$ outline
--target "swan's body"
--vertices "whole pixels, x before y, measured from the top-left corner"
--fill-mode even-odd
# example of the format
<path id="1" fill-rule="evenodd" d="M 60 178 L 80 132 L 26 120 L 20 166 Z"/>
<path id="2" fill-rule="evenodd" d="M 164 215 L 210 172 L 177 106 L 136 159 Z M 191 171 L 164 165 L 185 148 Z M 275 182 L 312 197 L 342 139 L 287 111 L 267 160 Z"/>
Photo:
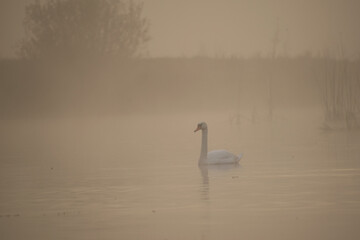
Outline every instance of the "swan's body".
<path id="1" fill-rule="evenodd" d="M 225 150 L 216 150 L 208 152 L 207 151 L 207 135 L 208 131 L 207 124 L 204 122 L 198 124 L 197 128 L 194 132 L 201 130 L 202 132 L 202 138 L 201 151 L 199 161 L 199 165 L 214 164 L 235 164 L 239 162 L 242 156 L 242 153 L 238 156 Z"/>
<path id="2" fill-rule="evenodd" d="M 232 153 L 225 150 L 215 150 L 207 153 L 207 157 L 205 163 L 206 164 L 225 164 L 238 163 L 240 160 L 242 156 L 241 154 L 238 156 Z"/>

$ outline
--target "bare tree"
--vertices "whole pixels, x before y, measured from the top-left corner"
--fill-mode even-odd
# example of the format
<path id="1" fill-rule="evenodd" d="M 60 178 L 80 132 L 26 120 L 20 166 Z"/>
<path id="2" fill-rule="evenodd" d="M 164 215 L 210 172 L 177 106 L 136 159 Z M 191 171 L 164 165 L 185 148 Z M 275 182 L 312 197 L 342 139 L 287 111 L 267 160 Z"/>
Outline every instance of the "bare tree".
<path id="1" fill-rule="evenodd" d="M 142 16 L 143 4 L 128 0 L 53 0 L 41 1 L 37 0 L 33 3 L 29 4 L 26 8 L 26 13 L 24 21 L 24 27 L 28 36 L 21 42 L 18 54 L 23 58 L 39 58 L 48 57 L 52 58 L 81 56 L 85 57 L 92 56 L 107 56 L 109 55 L 124 58 L 135 57 L 139 55 L 141 49 L 149 39 L 148 28 L 148 20 Z"/>

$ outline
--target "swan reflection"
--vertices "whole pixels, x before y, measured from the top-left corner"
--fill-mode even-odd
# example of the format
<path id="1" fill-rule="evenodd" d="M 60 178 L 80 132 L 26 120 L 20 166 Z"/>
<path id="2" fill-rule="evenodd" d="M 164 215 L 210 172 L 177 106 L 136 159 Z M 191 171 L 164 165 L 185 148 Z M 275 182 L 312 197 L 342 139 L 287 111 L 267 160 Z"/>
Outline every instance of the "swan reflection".
<path id="1" fill-rule="evenodd" d="M 228 164 L 208 165 L 199 165 L 199 169 L 201 174 L 202 180 L 202 184 L 200 189 L 201 195 L 201 199 L 204 200 L 209 200 L 210 198 L 209 194 L 210 188 L 210 180 L 213 174 L 214 175 L 223 174 L 235 169 L 241 169 L 241 165 L 239 163 L 236 163 L 232 164 Z"/>

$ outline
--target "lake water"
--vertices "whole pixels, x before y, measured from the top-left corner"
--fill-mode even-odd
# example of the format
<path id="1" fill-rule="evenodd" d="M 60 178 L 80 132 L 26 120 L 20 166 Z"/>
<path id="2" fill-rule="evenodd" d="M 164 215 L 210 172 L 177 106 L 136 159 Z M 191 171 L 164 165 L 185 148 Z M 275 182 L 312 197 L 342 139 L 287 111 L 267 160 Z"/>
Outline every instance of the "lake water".
<path id="1" fill-rule="evenodd" d="M 320 131 L 321 115 L 317 113 L 288 110 L 276 113 L 272 122 L 264 117 L 243 113 L 238 123 L 232 122 L 229 113 L 222 114 L 134 115 L 110 117 L 10 120 L 3 120 L 1 125 L 0 200 L 0 239 L 49 239 L 169 239 L 357 239 L 360 235 L 360 133 L 347 131 Z M 192 132 L 199 121 L 207 121 L 209 128 L 209 149 L 226 149 L 237 154 L 241 151 L 244 155 L 240 165 L 227 165 L 198 168 L 197 161 L 199 156 L 201 136 Z"/>

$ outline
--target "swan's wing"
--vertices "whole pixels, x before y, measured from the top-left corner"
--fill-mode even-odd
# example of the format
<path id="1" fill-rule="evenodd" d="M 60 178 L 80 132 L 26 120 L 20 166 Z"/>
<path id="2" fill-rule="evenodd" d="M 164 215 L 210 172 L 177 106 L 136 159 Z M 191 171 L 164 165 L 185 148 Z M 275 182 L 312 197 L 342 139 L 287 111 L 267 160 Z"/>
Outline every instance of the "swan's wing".
<path id="1" fill-rule="evenodd" d="M 209 151 L 207 158 L 207 163 L 210 164 L 218 164 L 231 163 L 235 163 L 239 162 L 240 158 L 240 157 L 233 154 L 225 150 L 215 150 L 210 152 Z"/>

